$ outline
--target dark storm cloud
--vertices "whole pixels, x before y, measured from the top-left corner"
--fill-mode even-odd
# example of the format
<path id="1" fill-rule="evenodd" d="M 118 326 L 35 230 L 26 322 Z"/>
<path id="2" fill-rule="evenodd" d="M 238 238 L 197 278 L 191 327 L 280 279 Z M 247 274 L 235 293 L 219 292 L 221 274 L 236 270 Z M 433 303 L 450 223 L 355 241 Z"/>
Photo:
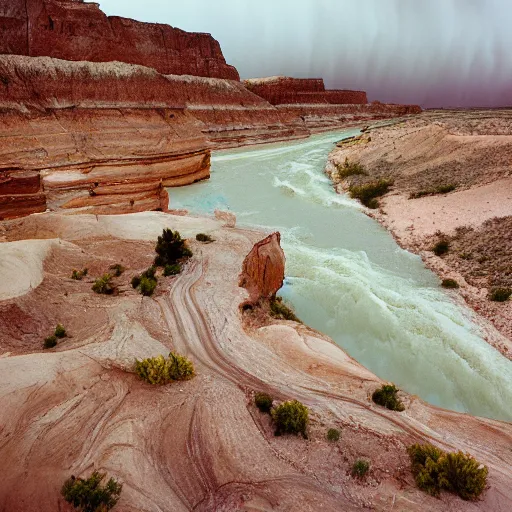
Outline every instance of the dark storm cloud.
<path id="1" fill-rule="evenodd" d="M 365 89 L 370 98 L 388 102 L 419 103 L 425 106 L 489 106 L 512 105 L 512 29 L 512 0 L 261 0 L 247 2 L 243 0 L 188 0 L 184 2 L 155 0 L 101 0 L 101 6 L 107 13 L 170 24 L 187 30 L 209 32 L 220 41 L 227 61 L 236 66 L 244 78 L 286 74 L 298 77 L 323 77 L 329 87 Z"/>

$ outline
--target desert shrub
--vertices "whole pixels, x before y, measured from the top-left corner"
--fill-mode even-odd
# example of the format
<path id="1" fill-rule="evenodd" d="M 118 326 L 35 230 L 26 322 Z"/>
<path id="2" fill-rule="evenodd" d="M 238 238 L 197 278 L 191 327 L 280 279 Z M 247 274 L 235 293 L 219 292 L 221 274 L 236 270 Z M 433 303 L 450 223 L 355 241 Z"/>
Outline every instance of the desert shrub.
<path id="1" fill-rule="evenodd" d="M 442 282 L 442 287 L 449 289 L 455 289 L 459 288 L 459 284 L 455 280 L 451 279 L 444 279 Z"/>
<path id="2" fill-rule="evenodd" d="M 57 337 L 54 335 L 53 335 L 46 338 L 43 343 L 43 348 L 45 349 L 49 349 L 54 348 L 57 344 Z"/>
<path id="3" fill-rule="evenodd" d="M 373 402 L 384 407 L 391 410 L 400 412 L 406 409 L 397 395 L 398 390 L 393 384 L 389 384 L 385 385 L 373 392 L 372 397 Z"/>
<path id="4" fill-rule="evenodd" d="M 309 413 L 308 408 L 298 401 L 296 400 L 285 402 L 272 410 L 272 415 L 276 428 L 275 435 L 288 434 L 301 434 L 306 438 L 306 431 L 309 419 Z"/>
<path id="5" fill-rule="evenodd" d="M 210 243 L 214 241 L 210 236 L 202 233 L 196 235 L 196 240 L 205 243 Z"/>
<path id="6" fill-rule="evenodd" d="M 436 256 L 441 256 L 445 254 L 449 251 L 450 247 L 450 245 L 449 241 L 445 239 L 440 239 L 432 248 L 432 250 Z"/>
<path id="7" fill-rule="evenodd" d="M 175 380 L 179 381 L 191 379 L 195 373 L 193 363 L 184 356 L 179 355 L 173 352 L 169 353 L 168 369 L 169 367 L 169 377 L 171 380 Z"/>
<path id="8" fill-rule="evenodd" d="M 60 324 L 58 324 L 55 330 L 54 335 L 58 338 L 63 338 L 67 336 L 67 334 L 65 328 Z"/>
<path id="9" fill-rule="evenodd" d="M 99 294 L 105 294 L 109 295 L 114 293 L 114 287 L 111 282 L 113 276 L 109 274 L 104 274 L 101 278 L 96 279 L 92 287 L 93 291 Z"/>
<path id="10" fill-rule="evenodd" d="M 74 280 L 82 280 L 88 274 L 88 270 L 89 269 L 85 268 L 81 271 L 73 270 L 71 278 Z"/>
<path id="11" fill-rule="evenodd" d="M 273 398 L 269 395 L 265 393 L 260 393 L 255 394 L 254 402 L 257 408 L 263 413 L 270 413 L 273 403 Z"/>
<path id="12" fill-rule="evenodd" d="M 445 490 L 458 494 L 462 499 L 469 500 L 477 499 L 486 487 L 488 469 L 476 461 L 471 455 L 460 452 L 454 453 L 447 453 L 429 444 L 423 445 L 416 444 L 411 446 L 407 450 L 411 460 L 412 470 L 418 487 L 429 494 L 436 496 L 440 494 L 441 490 Z"/>
<path id="13" fill-rule="evenodd" d="M 149 279 L 155 279 L 156 271 L 156 267 L 152 266 L 145 271 L 141 274 L 141 277 L 145 277 Z"/>
<path id="14" fill-rule="evenodd" d="M 152 296 L 157 285 L 157 280 L 145 276 L 141 276 L 140 281 L 138 288 L 140 292 L 143 296 Z"/>
<path id="15" fill-rule="evenodd" d="M 373 209 L 377 208 L 379 204 L 376 198 L 385 195 L 393 184 L 393 180 L 385 179 L 379 179 L 378 181 L 374 181 L 360 185 L 352 185 L 349 189 L 350 196 L 354 199 L 360 200 L 363 205 Z"/>
<path id="16" fill-rule="evenodd" d="M 370 468 L 370 463 L 367 461 L 363 459 L 358 459 L 353 464 L 351 473 L 353 477 L 356 477 L 362 479 L 368 472 Z"/>
<path id="17" fill-rule="evenodd" d="M 105 485 L 101 484 L 107 474 L 95 471 L 88 479 L 85 479 L 72 477 L 65 482 L 62 488 L 61 493 L 65 500 L 79 510 L 83 512 L 105 512 L 113 508 L 119 500 L 122 489 L 122 484 L 119 484 L 115 479 L 110 478 Z"/>
<path id="18" fill-rule="evenodd" d="M 346 158 L 343 164 L 336 164 L 337 172 L 337 178 L 341 180 L 350 176 L 357 175 L 368 175 L 367 171 L 365 170 L 364 166 L 359 163 L 355 162 L 349 162 L 348 158 Z"/>
<path id="19" fill-rule="evenodd" d="M 328 430 L 326 438 L 331 442 L 335 442 L 339 441 L 340 437 L 340 432 L 338 429 L 332 428 Z"/>
<path id="20" fill-rule="evenodd" d="M 458 187 L 454 184 L 445 184 L 447 185 L 442 185 L 432 188 L 424 190 L 421 190 L 417 192 L 410 194 L 409 199 L 413 199 L 420 198 L 425 196 L 429 196 L 442 194 L 446 194 L 455 190 Z"/>
<path id="21" fill-rule="evenodd" d="M 276 297 L 270 301 L 270 313 L 273 318 L 284 320 L 289 320 L 297 322 L 301 322 L 300 321 L 291 309 L 283 303 L 282 297 Z"/>
<path id="22" fill-rule="evenodd" d="M 163 267 L 168 264 L 172 264 L 176 263 L 180 260 L 192 256 L 192 252 L 186 247 L 186 241 L 182 239 L 180 233 L 177 231 L 173 231 L 170 229 L 164 229 L 162 235 L 158 237 L 157 243 L 155 249 L 157 255 L 155 259 L 155 265 Z"/>
<path id="23" fill-rule="evenodd" d="M 494 288 L 491 292 L 489 297 L 491 301 L 500 302 L 506 302 L 512 295 L 512 289 L 510 288 Z"/>
<path id="24" fill-rule="evenodd" d="M 125 266 L 124 268 L 121 264 L 116 264 L 109 267 L 109 270 L 111 270 L 114 277 L 118 277 L 122 275 L 122 274 L 125 270 Z"/>
<path id="25" fill-rule="evenodd" d="M 163 275 L 166 277 L 177 275 L 181 273 L 181 266 L 178 264 L 167 264 L 166 266 L 165 264 Z"/>
<path id="26" fill-rule="evenodd" d="M 439 459 L 439 481 L 441 488 L 445 489 L 450 492 L 458 494 L 463 500 L 476 500 L 485 489 L 487 481 L 488 472 L 488 468 L 483 466 L 470 455 L 459 451 L 456 453 L 448 453 Z"/>
<path id="27" fill-rule="evenodd" d="M 139 286 L 141 281 L 141 277 L 139 276 L 134 276 L 131 281 L 131 286 L 135 289 L 137 289 Z"/>
<path id="28" fill-rule="evenodd" d="M 195 374 L 193 363 L 185 357 L 171 352 L 167 359 L 162 355 L 152 358 L 147 358 L 142 361 L 136 360 L 135 365 L 135 373 L 143 380 L 153 385 L 162 385 L 167 384 L 175 380 L 187 380 L 193 377 Z"/>

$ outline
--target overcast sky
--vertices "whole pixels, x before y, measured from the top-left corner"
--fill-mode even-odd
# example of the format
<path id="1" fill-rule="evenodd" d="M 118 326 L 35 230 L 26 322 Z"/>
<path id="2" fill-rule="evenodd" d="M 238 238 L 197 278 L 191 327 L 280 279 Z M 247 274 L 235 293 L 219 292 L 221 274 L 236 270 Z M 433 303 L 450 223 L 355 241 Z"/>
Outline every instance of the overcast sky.
<path id="1" fill-rule="evenodd" d="M 512 106 L 512 0 L 154 0 L 97 0 L 107 14 L 172 25 L 188 31 L 209 32 L 220 42 L 227 61 L 238 69 L 243 78 L 279 75 L 302 77 L 323 77 L 328 87 L 367 90 L 370 100 L 403 103 L 418 103 L 424 106 Z"/>

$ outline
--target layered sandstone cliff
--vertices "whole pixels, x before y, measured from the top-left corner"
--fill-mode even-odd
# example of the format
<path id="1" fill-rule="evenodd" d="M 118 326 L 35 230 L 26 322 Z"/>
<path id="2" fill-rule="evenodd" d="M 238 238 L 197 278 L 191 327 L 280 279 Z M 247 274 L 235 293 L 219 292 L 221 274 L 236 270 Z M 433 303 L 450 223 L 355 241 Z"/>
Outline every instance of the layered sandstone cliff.
<path id="1" fill-rule="evenodd" d="M 164 74 L 186 74 L 239 80 L 236 68 L 227 65 L 218 42 L 209 34 L 187 32 L 164 24 L 144 23 L 120 17 L 107 17 L 100 9 L 98 3 L 88 3 L 75 0 L 0 0 L 0 24 L 3 28 L 0 40 L 0 54 L 13 54 L 31 56 L 48 56 L 66 60 L 100 62 L 118 61 L 151 67 Z"/>

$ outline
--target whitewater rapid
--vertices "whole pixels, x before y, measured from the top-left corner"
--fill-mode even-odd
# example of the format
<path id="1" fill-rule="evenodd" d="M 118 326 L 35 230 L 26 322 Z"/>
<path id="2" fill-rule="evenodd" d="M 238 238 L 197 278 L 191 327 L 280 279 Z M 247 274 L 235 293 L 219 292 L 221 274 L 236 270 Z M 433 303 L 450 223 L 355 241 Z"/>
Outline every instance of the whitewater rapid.
<path id="1" fill-rule="evenodd" d="M 239 224 L 281 231 L 283 248 L 287 256 L 286 279 L 281 295 L 292 304 L 298 315 L 305 323 L 328 335 L 353 357 L 380 377 L 393 382 L 409 393 L 416 395 L 433 404 L 449 409 L 497 419 L 512 420 L 512 363 L 483 340 L 470 310 L 456 305 L 440 286 L 438 278 L 425 268 L 420 258 L 400 248 L 388 232 L 362 212 L 360 205 L 346 196 L 336 194 L 323 170 L 334 142 L 358 132 L 353 131 L 315 136 L 305 141 L 217 153 L 212 159 L 212 175 L 209 181 L 178 189 L 169 189 L 171 208 L 184 208 L 196 213 L 211 213 L 216 209 L 229 210 L 236 214 Z"/>

